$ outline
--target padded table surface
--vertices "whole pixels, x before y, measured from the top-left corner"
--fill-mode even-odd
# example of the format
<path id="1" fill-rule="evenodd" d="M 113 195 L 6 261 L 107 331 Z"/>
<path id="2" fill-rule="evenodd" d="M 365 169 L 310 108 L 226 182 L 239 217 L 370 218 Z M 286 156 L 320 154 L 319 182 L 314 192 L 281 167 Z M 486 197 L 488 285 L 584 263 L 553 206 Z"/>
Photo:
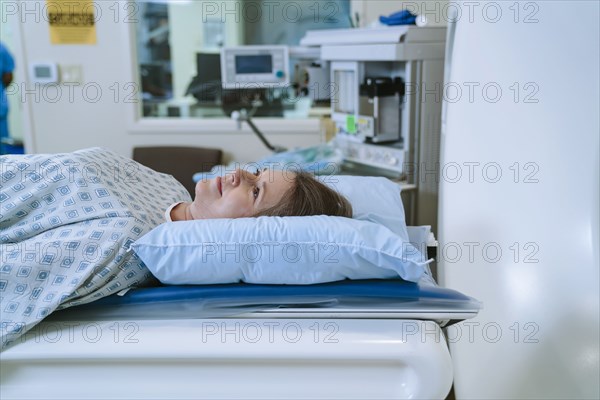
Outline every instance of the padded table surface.
<path id="1" fill-rule="evenodd" d="M 94 302 L 55 313 L 51 318 L 63 319 L 90 318 L 123 318 L 156 319 L 234 317 L 271 318 L 406 318 L 432 319 L 440 321 L 461 320 L 475 316 L 481 307 L 478 301 L 457 291 L 427 284 L 418 284 L 398 279 L 384 280 L 351 280 L 311 285 L 271 285 L 242 283 L 214 285 L 164 286 L 132 289 L 123 294 L 113 295 Z"/>
<path id="2" fill-rule="evenodd" d="M 470 301 L 471 298 L 457 291 L 436 286 L 422 285 L 398 279 L 374 280 L 347 280 L 336 282 L 308 285 L 282 285 L 248 284 L 244 283 L 213 285 L 192 285 L 188 286 L 180 285 L 133 289 L 121 296 L 110 296 L 95 302 L 95 306 L 108 305 L 186 300 L 199 299 L 213 300 L 226 299 L 243 299 L 250 302 L 254 299 L 280 298 L 285 297 L 290 300 L 305 297 L 311 297 L 330 296 L 343 298 L 400 299 L 410 300 L 421 299 L 440 300 L 456 302 Z"/>

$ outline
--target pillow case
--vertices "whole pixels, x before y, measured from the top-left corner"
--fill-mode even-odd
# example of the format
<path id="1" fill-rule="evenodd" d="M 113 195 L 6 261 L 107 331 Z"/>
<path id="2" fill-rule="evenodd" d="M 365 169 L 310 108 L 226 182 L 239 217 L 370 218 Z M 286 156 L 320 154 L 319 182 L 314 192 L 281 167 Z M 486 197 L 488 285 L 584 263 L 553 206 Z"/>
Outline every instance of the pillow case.
<path id="1" fill-rule="evenodd" d="M 270 217 L 185 221 L 162 224 L 135 242 L 132 248 L 154 275 L 164 284 L 213 284 L 243 282 L 261 284 L 313 284 L 347 279 L 395 278 L 400 277 L 409 281 L 418 281 L 424 273 L 427 261 L 413 245 L 385 227 L 371 222 L 340 217 L 312 216 L 308 217 Z"/>
<path id="2" fill-rule="evenodd" d="M 355 219 L 374 222 L 383 225 L 398 235 L 405 241 L 409 241 L 408 233 L 406 228 L 405 213 L 400 194 L 400 186 L 388 179 L 383 177 L 371 177 L 340 175 L 335 175 L 325 176 L 317 176 L 320 181 L 345 196 L 352 205 L 353 209 L 353 218 Z"/>

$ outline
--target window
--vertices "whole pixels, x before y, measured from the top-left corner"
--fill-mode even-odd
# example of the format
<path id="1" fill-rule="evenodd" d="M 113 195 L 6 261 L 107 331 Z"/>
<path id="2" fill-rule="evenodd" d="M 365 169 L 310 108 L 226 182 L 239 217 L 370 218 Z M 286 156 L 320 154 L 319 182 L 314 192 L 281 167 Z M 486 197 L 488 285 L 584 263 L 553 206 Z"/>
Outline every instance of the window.
<path id="1" fill-rule="evenodd" d="M 297 46 L 307 30 L 350 28 L 350 0 L 304 0 L 292 1 L 262 0 L 258 1 L 136 0 L 140 17 L 137 29 L 137 51 L 142 92 L 141 96 L 142 112 L 143 117 L 226 117 L 232 110 L 251 107 L 252 101 L 259 99 L 261 106 L 256 109 L 256 116 L 283 117 L 298 110 L 298 105 L 319 101 L 326 105 L 327 98 L 315 98 L 314 93 L 303 86 L 302 66 L 319 67 L 310 61 L 290 57 L 290 86 L 271 89 L 221 89 L 220 49 L 226 46 L 255 45 L 278 45 Z M 254 70 L 267 66 L 268 61 L 264 56 L 248 60 L 244 67 Z M 322 73 L 321 77 L 325 80 L 328 74 Z"/>

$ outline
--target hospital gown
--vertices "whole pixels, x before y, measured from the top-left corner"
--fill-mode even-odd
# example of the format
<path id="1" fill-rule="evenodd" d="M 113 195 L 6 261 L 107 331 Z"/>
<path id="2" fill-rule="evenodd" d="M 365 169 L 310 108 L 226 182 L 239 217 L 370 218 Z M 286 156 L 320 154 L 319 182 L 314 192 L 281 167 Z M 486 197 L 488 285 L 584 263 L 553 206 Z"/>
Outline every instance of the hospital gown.
<path id="1" fill-rule="evenodd" d="M 19 342 L 19 337 L 55 310 L 86 303 L 115 293 L 129 287 L 146 285 L 154 279 L 143 263 L 129 248 L 133 242 L 164 221 L 163 217 L 164 209 L 177 200 L 190 200 L 188 191 L 171 176 L 154 171 L 106 149 L 94 148 L 69 153 L 50 155 L 0 156 L 0 344 L 2 348 L 11 342 Z"/>

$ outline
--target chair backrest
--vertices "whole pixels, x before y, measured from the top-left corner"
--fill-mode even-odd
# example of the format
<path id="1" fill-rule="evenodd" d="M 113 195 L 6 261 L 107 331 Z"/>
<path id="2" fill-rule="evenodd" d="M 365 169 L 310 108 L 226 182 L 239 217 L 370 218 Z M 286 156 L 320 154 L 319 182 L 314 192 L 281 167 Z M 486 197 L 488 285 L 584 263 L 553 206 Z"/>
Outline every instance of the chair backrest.
<path id="1" fill-rule="evenodd" d="M 193 173 L 210 171 L 211 168 L 222 163 L 222 150 L 216 149 L 193 147 L 161 146 L 153 147 L 135 147 L 133 150 L 133 159 L 138 162 L 156 171 L 169 174 L 175 178 L 186 187 L 193 199 L 195 195 L 195 184 L 192 179 Z"/>

